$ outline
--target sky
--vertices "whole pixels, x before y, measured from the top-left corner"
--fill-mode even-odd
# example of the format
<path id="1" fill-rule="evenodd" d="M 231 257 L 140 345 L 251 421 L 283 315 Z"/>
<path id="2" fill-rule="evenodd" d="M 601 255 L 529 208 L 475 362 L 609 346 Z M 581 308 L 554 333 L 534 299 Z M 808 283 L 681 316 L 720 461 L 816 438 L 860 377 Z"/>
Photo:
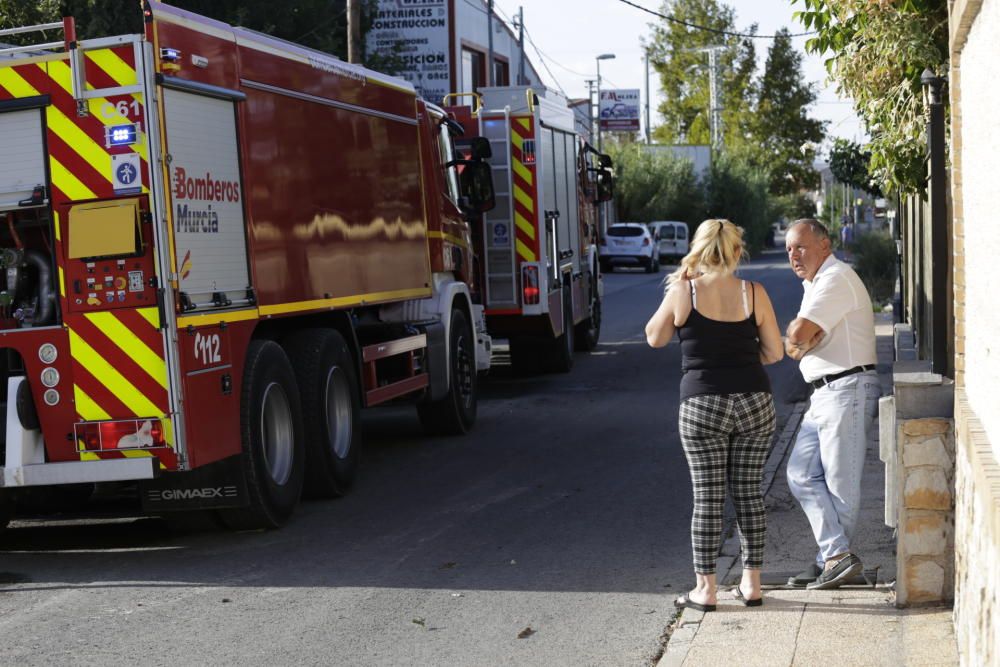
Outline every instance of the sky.
<path id="1" fill-rule="evenodd" d="M 526 37 L 526 52 L 547 84 L 553 88 L 553 77 L 571 98 L 587 97 L 586 80 L 596 78 L 596 55 L 614 52 L 616 59 L 601 61 L 602 88 L 639 88 L 645 103 L 645 88 L 642 40 L 651 37 L 650 22 L 662 20 L 616 0 L 494 0 L 496 11 L 504 18 L 512 18 L 523 6 L 525 27 L 535 46 L 544 55 L 541 59 Z M 810 116 L 829 121 L 828 134 L 858 141 L 865 140 L 864 130 L 849 101 L 838 97 L 834 85 L 826 83 L 826 73 L 821 57 L 805 53 L 805 37 L 792 38 L 794 46 L 804 55 L 803 70 L 806 80 L 817 83 L 819 92 L 818 101 L 810 110 Z M 780 27 L 788 27 L 793 34 L 806 31 L 793 17 L 793 12 L 802 8 L 803 4 L 792 5 L 789 0 L 719 0 L 735 9 L 737 29 L 741 32 L 754 22 L 758 23 L 758 34 L 771 35 Z M 652 71 L 650 80 L 652 125 L 658 125 L 655 108 L 663 98 L 657 93 L 657 77 Z M 757 39 L 758 73 L 762 72 L 770 40 Z M 658 12 L 662 5 L 661 0 L 631 0 L 637 4 Z M 547 64 L 551 74 L 541 65 L 542 60 Z"/>

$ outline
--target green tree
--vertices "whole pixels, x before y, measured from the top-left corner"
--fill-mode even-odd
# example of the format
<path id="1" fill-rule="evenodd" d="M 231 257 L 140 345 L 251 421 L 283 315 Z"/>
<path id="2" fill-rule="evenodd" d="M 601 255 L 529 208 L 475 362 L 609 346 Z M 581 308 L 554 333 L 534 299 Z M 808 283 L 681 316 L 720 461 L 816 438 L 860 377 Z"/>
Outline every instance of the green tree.
<path id="1" fill-rule="evenodd" d="M 705 209 L 704 218 L 725 218 L 744 228 L 744 240 L 752 251 L 763 247 L 771 226 L 778 216 L 775 199 L 769 194 L 768 173 L 736 154 L 724 152 L 715 157 L 704 184 L 705 196 Z"/>
<path id="2" fill-rule="evenodd" d="M 818 54 L 829 54 L 825 66 L 841 92 L 855 101 L 855 109 L 863 119 L 871 136 L 869 170 L 877 182 L 894 191 L 917 192 L 924 188 L 926 143 L 920 77 L 925 68 L 940 73 L 944 72 L 948 50 L 948 1 L 942 0 L 791 0 L 805 5 L 796 15 L 806 28 L 817 31 L 818 35 L 807 42 L 807 49 Z"/>
<path id="3" fill-rule="evenodd" d="M 870 151 L 863 150 L 860 145 L 852 141 L 839 138 L 834 140 L 830 155 L 829 163 L 832 174 L 840 182 L 865 191 L 873 196 L 879 197 L 882 193 L 877 183 L 873 180 L 869 167 L 871 156 Z"/>
<path id="4" fill-rule="evenodd" d="M 805 189 L 814 188 L 818 183 L 818 174 L 813 168 L 817 147 L 825 135 L 825 122 L 809 117 L 807 111 L 817 98 L 816 85 L 804 83 L 802 69 L 802 54 L 794 50 L 787 28 L 779 30 L 769 49 L 765 68 L 757 87 L 758 95 L 754 113 L 749 116 L 749 123 L 752 151 L 749 159 L 767 172 L 770 192 L 775 195 L 791 195 Z"/>
<path id="5" fill-rule="evenodd" d="M 647 47 L 667 100 L 658 107 L 666 122 L 653 131 L 658 143 L 710 144 L 709 88 L 708 54 L 701 50 L 711 46 L 723 46 L 724 50 L 718 54 L 724 141 L 730 147 L 744 143 L 753 96 L 753 77 L 756 67 L 756 53 L 752 40 L 695 29 L 673 22 L 653 23 L 653 32 Z M 715 0 L 664 0 L 661 11 L 685 22 L 724 31 L 736 31 L 734 9 Z M 747 32 L 757 32 L 754 24 Z"/>
<path id="6" fill-rule="evenodd" d="M 699 221 L 703 213 L 703 193 L 691 162 L 668 152 L 651 152 L 641 145 L 633 142 L 615 143 L 606 146 L 615 164 L 616 180 L 615 205 L 618 219 L 627 221 L 678 220 L 691 224 Z"/>

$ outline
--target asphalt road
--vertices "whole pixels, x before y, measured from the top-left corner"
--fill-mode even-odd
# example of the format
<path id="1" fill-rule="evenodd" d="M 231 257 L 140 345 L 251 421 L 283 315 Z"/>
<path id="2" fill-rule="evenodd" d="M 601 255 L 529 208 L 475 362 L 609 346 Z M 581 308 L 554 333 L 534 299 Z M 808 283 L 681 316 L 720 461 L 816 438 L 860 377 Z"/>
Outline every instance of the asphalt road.
<path id="1" fill-rule="evenodd" d="M 499 367 L 484 384 L 477 427 L 470 436 L 452 439 L 424 438 L 412 410 L 390 409 L 367 414 L 362 476 L 351 496 L 337 501 L 305 503 L 288 526 L 277 532 L 232 534 L 211 526 L 183 533 L 159 518 L 122 516 L 120 501 L 101 506 L 117 518 L 70 517 L 15 522 L 0 542 L 0 664 L 537 665 L 646 665 L 661 652 L 661 635 L 675 614 L 670 600 L 693 582 L 689 549 L 690 484 L 676 429 L 679 350 L 676 343 L 658 351 L 647 348 L 641 328 L 660 300 L 662 277 L 628 270 L 605 276 L 605 320 L 599 349 L 578 357 L 572 374 L 518 377 Z M 783 327 L 794 314 L 802 289 L 779 252 L 747 264 L 742 275 L 765 283 Z M 781 422 L 790 403 L 806 393 L 793 363 L 788 360 L 770 368 Z"/>

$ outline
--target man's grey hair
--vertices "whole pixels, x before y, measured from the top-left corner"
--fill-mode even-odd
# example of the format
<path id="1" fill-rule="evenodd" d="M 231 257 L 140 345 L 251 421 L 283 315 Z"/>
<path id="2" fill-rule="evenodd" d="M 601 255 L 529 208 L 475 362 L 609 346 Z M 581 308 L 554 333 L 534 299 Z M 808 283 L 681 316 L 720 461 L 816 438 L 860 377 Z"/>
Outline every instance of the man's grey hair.
<path id="1" fill-rule="evenodd" d="M 819 240 L 826 240 L 832 242 L 832 238 L 827 228 L 820 221 L 813 218 L 803 218 L 793 221 L 788 227 L 789 230 L 798 225 L 804 225 L 808 226 L 815 237 Z"/>

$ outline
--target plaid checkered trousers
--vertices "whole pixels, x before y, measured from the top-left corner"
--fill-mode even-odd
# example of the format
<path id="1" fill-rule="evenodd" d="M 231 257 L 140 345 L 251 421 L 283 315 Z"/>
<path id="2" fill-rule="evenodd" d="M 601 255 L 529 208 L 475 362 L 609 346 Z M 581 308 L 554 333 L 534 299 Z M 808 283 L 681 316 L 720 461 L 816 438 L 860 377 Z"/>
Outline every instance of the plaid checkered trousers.
<path id="1" fill-rule="evenodd" d="M 740 533 L 744 568 L 762 568 L 766 523 L 765 508 L 761 491 L 763 467 L 770 449 L 775 428 L 775 412 L 772 394 L 763 392 L 722 395 L 701 395 L 688 398 L 681 403 L 679 413 L 679 428 L 682 445 L 689 465 L 694 495 L 694 504 L 691 528 L 695 572 L 699 574 L 714 574 L 721 541 L 722 519 L 727 482 L 736 511 Z"/>

